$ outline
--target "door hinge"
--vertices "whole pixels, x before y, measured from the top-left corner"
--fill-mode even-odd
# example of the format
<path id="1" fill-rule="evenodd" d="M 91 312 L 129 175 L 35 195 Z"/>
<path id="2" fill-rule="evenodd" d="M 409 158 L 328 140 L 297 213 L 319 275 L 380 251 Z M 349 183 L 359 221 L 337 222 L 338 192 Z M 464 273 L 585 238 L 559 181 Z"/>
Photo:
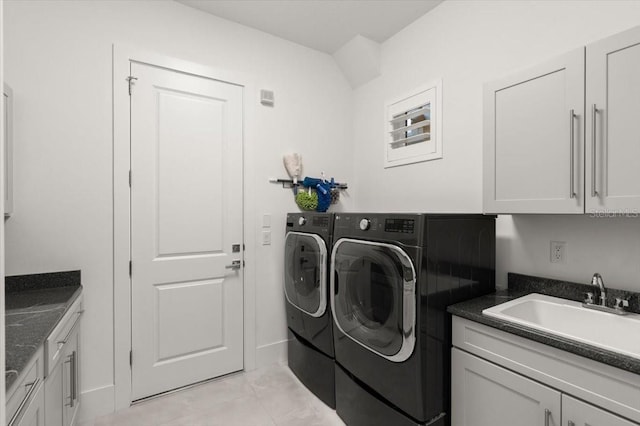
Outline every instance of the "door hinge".
<path id="1" fill-rule="evenodd" d="M 129 264 L 129 276 L 132 277 L 132 262 L 130 259 Z"/>
<path id="2" fill-rule="evenodd" d="M 138 78 L 132 76 L 128 76 L 126 80 L 128 81 L 128 92 L 130 97 L 132 93 L 132 88 L 133 80 L 138 80 Z"/>
<path id="3" fill-rule="evenodd" d="M 130 189 L 132 185 L 132 172 L 133 171 L 129 170 L 128 174 L 129 184 Z"/>
<path id="4" fill-rule="evenodd" d="M 130 363 L 130 367 L 132 367 L 132 352 L 130 349 L 129 359 Z"/>

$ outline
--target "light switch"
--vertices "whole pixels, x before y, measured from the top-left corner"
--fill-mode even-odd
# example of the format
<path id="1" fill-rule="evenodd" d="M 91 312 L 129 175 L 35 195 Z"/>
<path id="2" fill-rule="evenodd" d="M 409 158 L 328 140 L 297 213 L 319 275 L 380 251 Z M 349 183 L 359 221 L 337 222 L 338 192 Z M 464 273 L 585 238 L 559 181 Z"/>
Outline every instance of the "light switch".
<path id="1" fill-rule="evenodd" d="M 266 230 L 262 231 L 262 245 L 271 245 L 271 231 L 269 230 Z"/>
<path id="2" fill-rule="evenodd" d="M 264 214 L 263 216 L 262 223 L 262 227 L 266 228 L 270 228 L 271 226 L 271 215 L 269 214 Z"/>

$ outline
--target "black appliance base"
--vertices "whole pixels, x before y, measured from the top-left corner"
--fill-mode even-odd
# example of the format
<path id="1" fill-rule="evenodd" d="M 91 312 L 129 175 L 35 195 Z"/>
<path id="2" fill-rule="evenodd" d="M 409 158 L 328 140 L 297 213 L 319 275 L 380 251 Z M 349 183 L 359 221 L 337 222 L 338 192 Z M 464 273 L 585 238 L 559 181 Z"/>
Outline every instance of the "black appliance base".
<path id="1" fill-rule="evenodd" d="M 350 375 L 340 366 L 336 364 L 335 372 L 336 396 L 337 405 L 336 408 L 337 413 L 347 426 L 441 426 L 445 426 L 446 422 L 445 416 L 443 415 L 426 423 L 419 423 L 407 416 L 403 413 L 391 406 L 366 390 Z"/>
<path id="2" fill-rule="evenodd" d="M 335 409 L 336 405 L 335 384 L 335 363 L 334 359 L 327 356 L 311 346 L 291 331 L 291 338 L 288 343 L 288 363 L 289 367 L 298 378 L 310 391 L 331 408 Z"/>

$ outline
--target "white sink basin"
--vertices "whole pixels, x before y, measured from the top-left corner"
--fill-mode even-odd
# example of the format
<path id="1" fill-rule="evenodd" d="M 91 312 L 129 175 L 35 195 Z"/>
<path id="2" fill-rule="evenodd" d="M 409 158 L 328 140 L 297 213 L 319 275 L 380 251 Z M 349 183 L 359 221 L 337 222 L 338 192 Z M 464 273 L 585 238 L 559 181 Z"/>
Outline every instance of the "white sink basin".
<path id="1" fill-rule="evenodd" d="M 640 315 L 636 314 L 620 315 L 592 310 L 582 307 L 582 303 L 544 295 L 533 293 L 484 310 L 482 314 L 546 332 L 640 359 Z"/>

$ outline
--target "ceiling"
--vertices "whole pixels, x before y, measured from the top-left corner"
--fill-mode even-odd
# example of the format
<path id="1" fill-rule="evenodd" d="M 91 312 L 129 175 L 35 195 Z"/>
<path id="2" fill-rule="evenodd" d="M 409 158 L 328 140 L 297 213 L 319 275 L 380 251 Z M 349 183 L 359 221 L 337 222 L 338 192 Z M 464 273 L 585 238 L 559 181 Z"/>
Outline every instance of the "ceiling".
<path id="1" fill-rule="evenodd" d="M 242 24 L 326 53 L 332 54 L 358 34 L 381 43 L 438 5 L 443 0 L 175 0 L 181 3 L 228 20 Z"/>

